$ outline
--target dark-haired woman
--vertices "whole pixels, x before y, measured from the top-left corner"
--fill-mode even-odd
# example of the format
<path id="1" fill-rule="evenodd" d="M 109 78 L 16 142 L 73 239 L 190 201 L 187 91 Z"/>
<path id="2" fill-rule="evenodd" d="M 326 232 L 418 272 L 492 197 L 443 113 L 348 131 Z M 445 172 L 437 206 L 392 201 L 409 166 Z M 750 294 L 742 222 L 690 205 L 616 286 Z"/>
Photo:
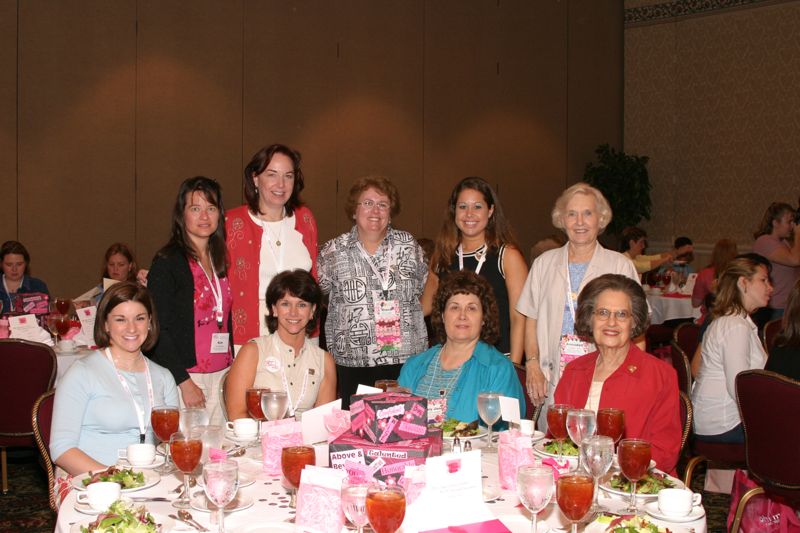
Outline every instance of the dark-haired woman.
<path id="1" fill-rule="evenodd" d="M 73 475 L 92 470 L 99 470 L 116 463 L 118 450 L 139 442 L 153 443 L 154 439 L 150 421 L 150 410 L 157 405 L 177 405 L 178 395 L 174 379 L 166 369 L 145 357 L 140 350 L 152 347 L 159 335 L 159 328 L 150 295 L 146 289 L 129 282 L 121 282 L 107 290 L 98 307 L 94 329 L 94 337 L 99 349 L 74 363 L 66 372 L 56 391 L 49 446 L 54 462 L 66 472 Z"/>
<path id="2" fill-rule="evenodd" d="M 516 243 L 513 232 L 494 191 L 486 181 L 479 177 L 469 177 L 461 180 L 455 187 L 450 196 L 447 215 L 438 236 L 423 297 L 423 307 L 426 314 L 430 313 L 434 295 L 438 287 L 440 277 L 454 271 L 469 270 L 484 277 L 492 286 L 499 311 L 500 333 L 496 346 L 498 350 L 509 355 L 513 362 L 521 364 L 523 358 L 525 318 L 515 307 L 527 275 L 528 267 Z"/>
<path id="3" fill-rule="evenodd" d="M 5 241 L 0 248 L 0 264 L 2 268 L 2 284 L 0 288 L 0 314 L 23 310 L 18 308 L 13 302 L 20 294 L 39 293 L 49 294 L 47 286 L 42 280 L 29 276 L 30 255 L 25 247 L 19 241 Z"/>
<path id="4" fill-rule="evenodd" d="M 304 187 L 300 153 L 282 144 L 273 144 L 262 149 L 255 154 L 244 170 L 244 192 L 247 204 L 230 210 L 226 217 L 227 243 L 230 268 L 229 278 L 233 297 L 233 339 L 237 347 L 252 339 L 269 333 L 263 318 L 268 312 L 264 297 L 270 281 L 279 272 L 300 268 L 311 272 L 316 278 L 317 242 L 317 226 L 313 213 L 301 202 L 300 193 Z"/>
<path id="5" fill-rule="evenodd" d="M 270 334 L 249 341 L 240 350 L 229 373 L 226 383 L 228 419 L 248 417 L 245 395 L 248 388 L 267 388 L 287 391 L 289 398 L 289 416 L 332 401 L 336 398 L 336 370 L 334 361 L 331 355 L 309 340 L 308 335 L 315 330 L 319 316 L 321 297 L 321 292 L 314 278 L 306 270 L 297 269 L 277 274 L 270 283 L 265 298 L 270 313 L 266 320 Z"/>
<path id="6" fill-rule="evenodd" d="M 215 180 L 204 177 L 194 177 L 184 181 L 179 190 L 173 211 L 172 234 L 169 242 L 157 253 L 148 275 L 148 284 L 161 320 L 161 334 L 151 354 L 152 359 L 169 369 L 180 389 L 182 406 L 191 407 L 205 407 L 212 425 L 224 422 L 219 399 L 219 383 L 232 361 L 232 348 L 230 340 L 230 323 L 231 293 L 226 274 L 225 230 L 223 222 L 224 210 L 220 187 Z"/>
<path id="7" fill-rule="evenodd" d="M 127 281 L 136 282 L 138 269 L 136 261 L 132 251 L 125 243 L 117 242 L 109 246 L 104 255 L 101 273 L 101 283 L 77 299 L 76 300 L 76 306 L 82 306 L 78 300 L 82 301 L 84 305 L 98 305 L 104 293 L 104 284 L 103 279 L 109 279 L 117 281 Z"/>

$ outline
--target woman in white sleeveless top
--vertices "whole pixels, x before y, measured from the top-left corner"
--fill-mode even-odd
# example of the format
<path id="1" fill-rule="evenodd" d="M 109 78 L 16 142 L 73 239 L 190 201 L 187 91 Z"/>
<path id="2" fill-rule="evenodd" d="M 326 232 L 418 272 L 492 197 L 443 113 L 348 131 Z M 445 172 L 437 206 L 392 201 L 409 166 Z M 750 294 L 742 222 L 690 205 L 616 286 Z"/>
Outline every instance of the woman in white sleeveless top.
<path id="1" fill-rule="evenodd" d="M 288 416 L 334 400 L 336 393 L 336 376 L 334 360 L 331 355 L 309 340 L 308 335 L 315 330 L 319 315 L 321 296 L 319 287 L 311 274 L 301 269 L 282 272 L 274 277 L 267 288 L 265 300 L 269 314 L 265 317 L 270 334 L 253 339 L 244 345 L 235 359 L 226 382 L 226 394 L 228 418 L 232 420 L 249 416 L 245 397 L 247 388 L 265 388 L 288 391 L 290 405 Z"/>

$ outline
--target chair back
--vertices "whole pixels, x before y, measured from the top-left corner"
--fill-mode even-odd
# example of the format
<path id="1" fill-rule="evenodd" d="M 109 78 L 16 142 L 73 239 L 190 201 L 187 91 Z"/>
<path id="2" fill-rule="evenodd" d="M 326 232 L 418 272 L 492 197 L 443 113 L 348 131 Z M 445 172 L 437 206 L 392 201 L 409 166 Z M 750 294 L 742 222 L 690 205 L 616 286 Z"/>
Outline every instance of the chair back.
<path id="1" fill-rule="evenodd" d="M 682 425 L 682 430 L 681 443 L 678 458 L 682 457 L 690 433 L 692 428 L 693 414 L 693 409 L 691 400 L 689 394 L 680 389 L 679 393 L 680 399 L 680 413 Z"/>
<path id="2" fill-rule="evenodd" d="M 533 418 L 535 414 L 538 418 L 538 415 L 528 393 L 526 382 L 526 368 L 520 364 L 514 363 L 515 370 L 518 378 L 523 389 L 525 400 L 526 413 L 536 424 L 536 418 Z"/>
<path id="3" fill-rule="evenodd" d="M 671 363 L 677 374 L 679 390 L 687 394 L 691 393 L 692 378 L 691 373 L 691 367 L 688 357 L 674 340 L 671 342 L 670 353 L 670 357 Z"/>
<path id="4" fill-rule="evenodd" d="M 229 420 L 227 409 L 226 394 L 226 383 L 229 373 L 230 372 L 225 372 L 220 381 L 220 389 L 219 393 L 220 405 L 225 421 Z"/>
<path id="5" fill-rule="evenodd" d="M 16 339 L 1 339 L 0 344 L 0 366 L 3 370 L 0 374 L 0 405 L 3 405 L 3 415 L 0 421 L 0 446 L 35 446 L 31 421 L 31 409 L 39 396 L 53 387 L 56 374 L 57 361 L 55 353 L 51 347 L 40 343 Z"/>
<path id="6" fill-rule="evenodd" d="M 49 504 L 52 511 L 58 512 L 54 496 L 55 474 L 54 467 L 49 448 L 50 435 L 55 390 L 51 390 L 41 395 L 35 402 L 32 411 L 32 426 L 36 444 L 41 454 L 44 465 L 47 472 L 49 492 Z"/>
<path id="7" fill-rule="evenodd" d="M 779 318 L 766 322 L 761 333 L 761 338 L 765 351 L 769 354 L 777 336 L 783 328 L 783 318 Z"/>
<path id="8" fill-rule="evenodd" d="M 747 467 L 751 478 L 762 486 L 766 492 L 784 498 L 795 508 L 800 502 L 800 452 L 800 425 L 795 423 L 793 416 L 800 411 L 800 382 L 767 370 L 748 370 L 738 374 L 736 378 L 737 401 L 745 434 L 745 451 Z"/>
<path id="9" fill-rule="evenodd" d="M 673 340 L 689 359 L 690 363 L 699 343 L 699 339 L 700 327 L 692 322 L 686 322 L 676 327 L 673 333 Z"/>

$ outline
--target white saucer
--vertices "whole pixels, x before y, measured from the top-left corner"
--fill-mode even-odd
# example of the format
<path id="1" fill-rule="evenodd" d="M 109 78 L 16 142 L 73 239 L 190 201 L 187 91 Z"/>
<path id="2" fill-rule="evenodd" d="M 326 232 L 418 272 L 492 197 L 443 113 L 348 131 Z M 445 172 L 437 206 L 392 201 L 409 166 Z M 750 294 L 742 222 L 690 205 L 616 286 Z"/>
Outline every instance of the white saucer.
<path id="1" fill-rule="evenodd" d="M 241 437 L 237 436 L 231 431 L 226 431 L 225 436 L 226 439 L 231 441 L 237 444 L 248 444 L 254 442 L 259 439 L 259 435 L 255 435 L 251 437 Z"/>
<path id="2" fill-rule="evenodd" d="M 697 520 L 706 515 L 705 509 L 701 506 L 695 506 L 689 514 L 685 516 L 675 516 L 662 514 L 659 509 L 657 501 L 647 503 L 644 507 L 646 512 L 653 517 L 657 519 L 669 522 L 678 523 L 689 522 Z"/>
<path id="3" fill-rule="evenodd" d="M 122 458 L 118 458 L 117 464 L 123 468 L 126 468 L 133 467 L 131 468 L 149 469 L 155 468 L 161 465 L 165 462 L 165 456 L 157 453 L 152 463 L 145 465 L 138 465 L 132 466 L 126 459 Z"/>

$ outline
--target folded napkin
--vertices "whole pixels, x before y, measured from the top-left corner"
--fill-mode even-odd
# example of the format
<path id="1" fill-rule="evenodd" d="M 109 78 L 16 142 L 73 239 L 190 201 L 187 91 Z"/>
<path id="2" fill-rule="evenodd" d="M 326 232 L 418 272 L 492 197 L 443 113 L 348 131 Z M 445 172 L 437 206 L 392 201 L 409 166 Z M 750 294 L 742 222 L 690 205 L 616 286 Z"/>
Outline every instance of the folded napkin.
<path id="1" fill-rule="evenodd" d="M 38 325 L 35 320 L 31 320 L 26 316 L 18 317 L 20 321 L 19 325 L 15 326 L 13 320 L 11 321 L 10 334 L 10 338 L 14 338 L 42 343 L 51 346 L 55 346 L 50 334 Z"/>

